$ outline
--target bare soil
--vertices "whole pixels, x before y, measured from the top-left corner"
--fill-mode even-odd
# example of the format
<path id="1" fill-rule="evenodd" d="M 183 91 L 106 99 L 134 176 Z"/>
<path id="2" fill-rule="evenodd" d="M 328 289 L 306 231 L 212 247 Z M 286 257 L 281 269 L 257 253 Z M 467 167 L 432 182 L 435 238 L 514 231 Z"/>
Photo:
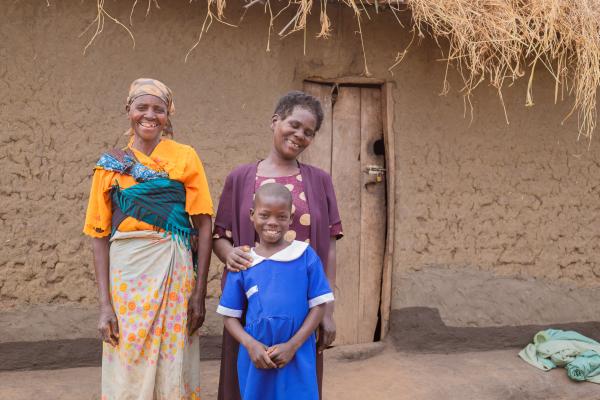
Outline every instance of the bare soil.
<path id="1" fill-rule="evenodd" d="M 418 400 L 459 399 L 496 400 L 588 399 L 600 399 L 600 387 L 591 383 L 576 383 L 569 380 L 562 369 L 545 372 L 533 368 L 518 358 L 516 349 L 492 351 L 445 354 L 421 354 L 397 352 L 390 346 L 370 358 L 349 361 L 344 353 L 328 351 L 326 355 L 326 365 L 324 397 L 329 400 L 379 399 L 384 400 Z M 55 370 L 8 372 L 0 373 L 0 398 L 15 400 L 35 398 L 70 400 L 86 400 L 99 399 L 100 387 L 100 367 L 89 367 Z M 202 375 L 204 388 L 203 400 L 216 399 L 219 364 L 219 360 L 203 361 Z"/>

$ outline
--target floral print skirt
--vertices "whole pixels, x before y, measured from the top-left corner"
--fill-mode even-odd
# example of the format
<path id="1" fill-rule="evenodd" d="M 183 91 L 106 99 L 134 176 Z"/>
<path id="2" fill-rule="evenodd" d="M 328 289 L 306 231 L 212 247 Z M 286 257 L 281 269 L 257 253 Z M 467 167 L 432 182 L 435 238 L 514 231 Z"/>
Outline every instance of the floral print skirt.
<path id="1" fill-rule="evenodd" d="M 191 253 L 185 246 L 163 233 L 152 231 L 118 232 L 111 238 L 110 255 L 110 288 L 113 307 L 118 318 L 119 342 L 116 348 L 104 342 L 102 364 L 102 400 L 193 400 L 200 399 L 199 338 L 196 334 L 190 337 L 187 331 L 187 310 L 188 302 L 195 284 Z"/>

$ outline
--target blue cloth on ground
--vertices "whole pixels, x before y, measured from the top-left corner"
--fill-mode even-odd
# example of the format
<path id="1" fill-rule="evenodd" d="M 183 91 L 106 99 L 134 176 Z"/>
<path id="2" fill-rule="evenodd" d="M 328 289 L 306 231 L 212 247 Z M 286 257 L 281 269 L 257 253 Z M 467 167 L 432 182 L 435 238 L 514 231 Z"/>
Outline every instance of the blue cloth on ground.
<path id="1" fill-rule="evenodd" d="M 558 367 L 565 367 L 570 378 L 577 381 L 588 381 L 600 384 L 600 343 L 577 332 L 551 329 L 538 332 L 534 337 L 533 342 L 526 346 L 519 354 L 522 359 L 528 363 L 538 368 L 546 371 Z"/>
<path id="2" fill-rule="evenodd" d="M 600 376 L 600 355 L 594 351 L 586 351 L 575 358 L 575 360 L 565 366 L 567 373 L 570 378 L 577 381 L 583 381 L 595 377 Z"/>

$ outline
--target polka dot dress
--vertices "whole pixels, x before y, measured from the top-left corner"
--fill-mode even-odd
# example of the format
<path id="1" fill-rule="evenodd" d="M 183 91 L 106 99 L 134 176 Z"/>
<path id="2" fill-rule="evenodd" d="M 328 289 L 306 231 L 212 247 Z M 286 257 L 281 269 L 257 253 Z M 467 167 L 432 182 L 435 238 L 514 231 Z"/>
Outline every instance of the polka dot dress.
<path id="1" fill-rule="evenodd" d="M 294 215 L 290 229 L 284 238 L 288 241 L 296 240 L 310 243 L 310 237 L 311 217 L 303 183 L 302 175 L 299 173 L 295 175 L 280 177 L 268 177 L 256 176 L 255 186 L 255 190 L 262 185 L 268 183 L 281 183 L 291 191 L 293 200 L 292 211 Z M 213 239 L 217 239 L 224 238 L 232 242 L 232 232 L 215 225 L 213 233 Z M 343 236 L 341 223 L 329 226 L 330 235 L 339 239 Z M 259 236 L 255 236 L 256 244 Z"/>

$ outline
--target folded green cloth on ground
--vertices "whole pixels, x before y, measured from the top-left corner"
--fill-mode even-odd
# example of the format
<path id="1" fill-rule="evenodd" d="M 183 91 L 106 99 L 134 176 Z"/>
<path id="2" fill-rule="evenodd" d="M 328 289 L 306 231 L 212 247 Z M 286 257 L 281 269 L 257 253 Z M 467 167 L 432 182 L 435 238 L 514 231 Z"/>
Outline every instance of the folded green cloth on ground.
<path id="1" fill-rule="evenodd" d="M 600 343 L 574 331 L 565 331 L 553 329 L 549 329 L 538 332 L 534 337 L 533 342 L 524 348 L 519 354 L 522 359 L 532 365 L 538 368 L 546 371 L 558 367 L 565 367 L 570 378 L 578 381 L 587 380 L 596 383 L 600 383 Z M 573 367 L 568 366 L 575 363 Z"/>
<path id="2" fill-rule="evenodd" d="M 600 355 L 594 351 L 588 351 L 581 354 L 565 367 L 570 378 L 577 381 L 581 381 L 588 380 L 596 383 L 600 383 Z"/>

